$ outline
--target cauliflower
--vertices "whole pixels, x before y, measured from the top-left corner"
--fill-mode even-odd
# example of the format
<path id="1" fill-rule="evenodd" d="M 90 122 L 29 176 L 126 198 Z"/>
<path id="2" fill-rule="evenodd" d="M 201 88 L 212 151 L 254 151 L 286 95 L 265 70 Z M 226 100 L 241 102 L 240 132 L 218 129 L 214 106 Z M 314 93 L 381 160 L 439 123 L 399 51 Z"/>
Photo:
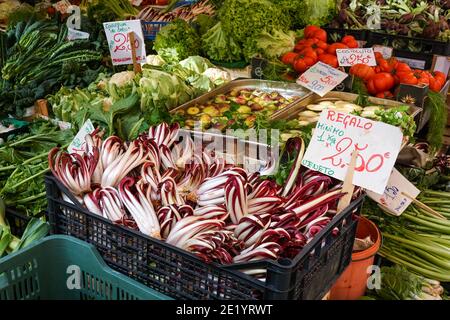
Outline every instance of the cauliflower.
<path id="1" fill-rule="evenodd" d="M 108 83 L 116 85 L 118 87 L 122 87 L 126 85 L 134 79 L 135 75 L 136 74 L 132 71 L 125 71 L 114 74 L 110 79 Z"/>
<path id="2" fill-rule="evenodd" d="M 202 74 L 207 77 L 217 86 L 221 85 L 227 82 L 231 81 L 231 77 L 229 73 L 226 71 L 216 68 L 209 68 Z"/>

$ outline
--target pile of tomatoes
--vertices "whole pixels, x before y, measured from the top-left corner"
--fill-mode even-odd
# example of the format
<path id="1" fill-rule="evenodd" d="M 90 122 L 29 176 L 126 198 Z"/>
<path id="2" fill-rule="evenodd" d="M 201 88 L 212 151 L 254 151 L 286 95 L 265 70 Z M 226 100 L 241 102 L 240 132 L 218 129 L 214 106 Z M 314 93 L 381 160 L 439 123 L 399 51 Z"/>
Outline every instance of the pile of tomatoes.
<path id="1" fill-rule="evenodd" d="M 351 67 L 349 73 L 363 80 L 370 94 L 382 98 L 393 98 L 393 91 L 399 84 L 422 85 L 428 85 L 430 90 L 437 92 L 441 90 L 446 81 L 446 77 L 444 73 L 438 71 L 432 72 L 412 69 L 405 63 L 398 61 L 396 58 L 384 59 L 380 53 L 375 53 L 377 66 L 373 67 L 363 64 L 357 64 Z M 336 49 L 358 48 L 358 43 L 354 37 L 347 35 L 342 38 L 340 42 L 328 44 L 326 31 L 316 26 L 307 26 L 304 30 L 304 39 L 300 40 L 295 46 L 293 52 L 288 52 L 281 57 L 281 61 L 287 65 L 291 65 L 297 73 L 303 73 L 308 69 L 319 61 L 327 64 L 335 68 L 339 66 L 336 53 Z"/>
<path id="2" fill-rule="evenodd" d="M 336 54 L 336 49 L 358 48 L 358 43 L 353 36 L 344 36 L 340 42 L 329 44 L 327 42 L 327 32 L 324 30 L 316 26 L 307 26 L 304 30 L 304 39 L 300 40 L 295 46 L 293 52 L 288 52 L 281 57 L 281 61 L 285 64 L 292 66 L 297 73 L 302 73 L 310 67 L 320 61 L 336 68 L 338 67 L 338 62 Z"/>
<path id="3" fill-rule="evenodd" d="M 399 61 L 395 58 L 384 59 L 381 54 L 377 52 L 375 55 L 377 63 L 377 66 L 371 67 L 364 64 L 357 64 L 351 67 L 349 73 L 362 79 L 366 85 L 368 92 L 371 94 L 381 98 L 393 98 L 393 91 L 399 84 L 420 85 L 425 85 L 429 86 L 429 89 L 435 92 L 439 92 L 445 84 L 446 80 L 445 74 L 439 71 L 432 72 L 421 70 L 416 70 L 409 67 L 408 64 Z"/>

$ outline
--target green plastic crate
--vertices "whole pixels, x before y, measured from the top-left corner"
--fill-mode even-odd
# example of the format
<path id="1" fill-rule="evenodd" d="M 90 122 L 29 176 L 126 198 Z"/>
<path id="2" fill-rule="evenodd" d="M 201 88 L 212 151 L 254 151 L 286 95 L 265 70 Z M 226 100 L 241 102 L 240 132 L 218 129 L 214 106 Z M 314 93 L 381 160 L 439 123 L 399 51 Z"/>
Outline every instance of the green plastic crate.
<path id="1" fill-rule="evenodd" d="M 132 300 L 170 300 L 170 298 L 147 287 L 109 268 L 105 263 L 94 246 L 72 237 L 58 235 L 45 238 L 19 252 L 0 259 L 0 300 Z"/>

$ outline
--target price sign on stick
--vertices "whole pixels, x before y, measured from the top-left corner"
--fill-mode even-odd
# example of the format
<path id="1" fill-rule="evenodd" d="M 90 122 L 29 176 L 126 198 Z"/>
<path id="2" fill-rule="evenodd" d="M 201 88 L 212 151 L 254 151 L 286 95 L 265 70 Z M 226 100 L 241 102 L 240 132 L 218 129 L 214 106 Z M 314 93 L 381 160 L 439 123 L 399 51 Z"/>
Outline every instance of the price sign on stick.
<path id="1" fill-rule="evenodd" d="M 371 191 L 367 191 L 367 195 L 372 199 L 383 206 L 388 208 L 392 213 L 398 216 L 401 215 L 419 194 L 420 190 L 418 189 L 411 183 L 397 170 L 393 169 L 392 173 L 389 179 L 385 189 L 381 195 Z"/>
<path id="2" fill-rule="evenodd" d="M 103 24 L 107 39 L 113 64 L 114 65 L 120 65 L 133 64 L 132 53 L 134 49 L 136 53 L 136 63 L 146 63 L 146 54 L 142 29 L 140 20 L 128 20 L 130 21 L 107 22 Z M 134 33 L 134 41 L 130 43 L 130 33 Z M 133 44 L 134 48 L 131 48 Z"/>
<path id="3" fill-rule="evenodd" d="M 85 139 L 86 135 L 91 134 L 95 129 L 90 119 L 88 119 L 83 125 L 80 129 L 68 148 L 68 152 L 71 153 L 78 153 L 83 154 L 86 149 L 86 144 Z"/>
<path id="4" fill-rule="evenodd" d="M 339 66 L 352 66 L 356 64 L 365 64 L 371 66 L 375 66 L 377 65 L 373 49 L 371 48 L 356 48 L 352 49 L 337 49 L 336 52 Z"/>
<path id="5" fill-rule="evenodd" d="M 332 90 L 345 79 L 348 75 L 322 62 L 318 62 L 305 72 L 297 79 L 297 83 L 317 94 L 322 97 L 330 91 Z"/>
<path id="6" fill-rule="evenodd" d="M 306 167 L 343 181 L 347 172 L 353 151 L 358 149 L 353 184 L 380 194 L 384 192 L 386 186 L 400 149 L 403 136 L 399 128 L 381 122 L 377 122 L 335 110 L 324 110 L 321 114 L 310 143 L 301 163 Z"/>

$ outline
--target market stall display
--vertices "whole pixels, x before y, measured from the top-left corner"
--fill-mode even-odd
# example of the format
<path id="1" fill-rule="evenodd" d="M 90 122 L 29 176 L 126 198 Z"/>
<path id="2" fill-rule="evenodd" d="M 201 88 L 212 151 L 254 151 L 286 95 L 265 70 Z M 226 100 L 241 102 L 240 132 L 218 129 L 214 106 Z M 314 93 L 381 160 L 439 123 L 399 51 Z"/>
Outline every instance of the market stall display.
<path id="1" fill-rule="evenodd" d="M 0 300 L 39 298 L 102 299 L 282 299 L 305 300 L 313 299 L 448 300 L 450 231 L 450 161 L 443 137 L 448 120 L 447 92 L 450 86 L 449 39 L 450 8 L 447 1 L 213 0 L 188 1 L 66 0 L 0 3 L 0 283 Z M 99 288 L 90 284 L 72 292 L 51 286 L 41 270 L 65 271 L 62 265 L 48 266 L 42 258 L 60 254 L 100 281 L 112 281 L 115 285 Z M 19 264 L 33 274 L 42 291 L 25 296 L 15 289 L 25 279 L 7 276 Z M 366 288 L 368 278 L 381 284 Z M 98 262 L 100 256 L 113 271 Z M 66 236 L 46 237 L 49 232 Z M 374 276 L 365 272 L 372 265 Z"/>

